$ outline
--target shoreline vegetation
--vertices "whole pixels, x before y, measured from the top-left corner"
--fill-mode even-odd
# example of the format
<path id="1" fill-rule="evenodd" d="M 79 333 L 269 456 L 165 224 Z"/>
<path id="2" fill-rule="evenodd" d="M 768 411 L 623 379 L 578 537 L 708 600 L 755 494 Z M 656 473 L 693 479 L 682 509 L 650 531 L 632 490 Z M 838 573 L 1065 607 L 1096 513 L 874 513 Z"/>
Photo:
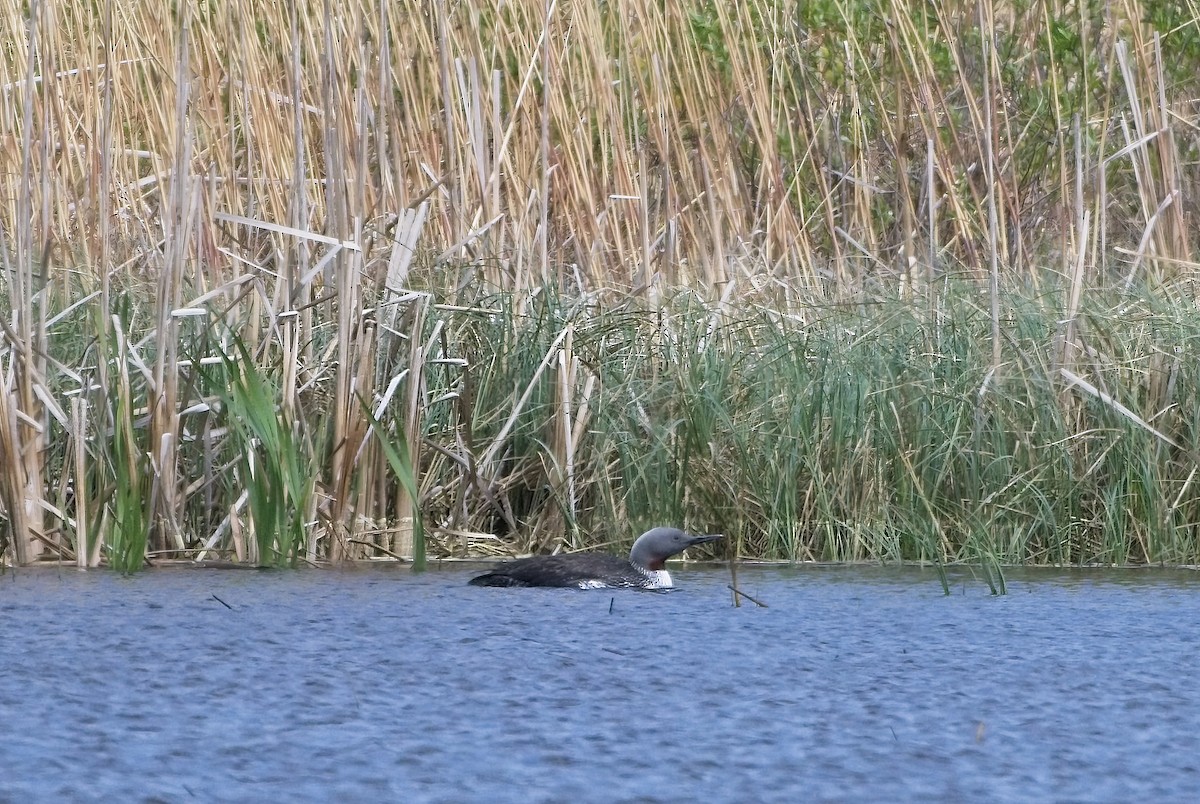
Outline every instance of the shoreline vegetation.
<path id="1" fill-rule="evenodd" d="M 0 24 L 0 313 L 0 554 L 6 566 L 62 561 L 129 572 L 166 558 L 285 566 L 376 557 L 483 557 L 590 548 L 624 553 L 635 534 L 661 523 L 728 535 L 718 558 L 979 564 L 995 589 L 1007 564 L 1200 564 L 1200 318 L 1196 298 L 1200 13 L 1195 4 L 839 0 L 430 2 L 186 3 L 65 1 L 12 6 Z"/>

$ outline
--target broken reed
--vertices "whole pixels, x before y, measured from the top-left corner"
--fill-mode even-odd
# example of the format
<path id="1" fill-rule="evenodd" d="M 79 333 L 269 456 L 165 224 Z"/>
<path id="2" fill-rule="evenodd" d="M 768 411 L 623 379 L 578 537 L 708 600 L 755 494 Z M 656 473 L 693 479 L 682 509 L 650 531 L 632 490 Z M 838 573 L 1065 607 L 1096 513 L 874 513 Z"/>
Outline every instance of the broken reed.
<path id="1" fill-rule="evenodd" d="M 1110 387 L 1101 375 L 1110 358 L 1082 318 L 1132 287 L 1139 305 L 1185 293 L 1195 265 L 1186 187 L 1196 185 L 1195 64 L 1200 42 L 1194 15 L 1134 1 L 1113 6 L 871 2 L 509 3 L 499 7 L 448 2 L 180 5 L 65 1 L 0 12 L 2 104 L 0 229 L 9 324 L 2 347 L 0 500 L 12 534 L 6 554 L 19 563 L 50 555 L 136 567 L 143 538 L 152 555 L 232 553 L 245 560 L 296 561 L 418 549 L 421 514 L 469 547 L 476 527 L 542 547 L 608 537 L 598 514 L 727 521 L 719 508 L 745 492 L 714 476 L 703 510 L 684 506 L 680 478 L 704 462 L 685 450 L 670 465 L 637 454 L 650 446 L 633 437 L 601 471 L 587 459 L 606 375 L 577 356 L 588 321 L 560 311 L 581 308 L 606 328 L 611 307 L 670 318 L 675 287 L 699 291 L 707 328 L 694 348 L 709 361 L 741 354 L 708 348 L 761 307 L 790 322 L 841 303 L 876 312 L 898 304 L 926 328 L 984 308 L 989 331 L 979 409 L 1028 362 L 1042 364 L 1056 404 L 1043 411 L 1072 446 L 1093 436 L 1072 415 L 1080 393 L 1144 431 L 1169 412 L 1155 367 L 1174 352 L 1130 354 L 1148 372 Z M 903 405 L 871 419 L 867 442 L 895 440 L 893 476 L 868 475 L 878 495 L 894 486 L 905 507 L 844 511 L 819 494 L 791 497 L 742 523 L 747 548 L 780 555 L 958 556 L 968 519 L 937 495 L 903 437 Z M 1097 504 L 1047 504 L 1066 548 L 1031 549 L 1032 558 L 1188 555 L 1187 544 L 1149 536 L 1190 510 L 1190 479 L 1152 526 L 1113 527 L 1125 546 L 1078 549 L 1076 531 L 1095 535 Z M 240 371 L 262 373 L 276 424 L 229 421 Z M 466 325 L 411 288 L 431 288 L 463 316 L 497 316 L 511 328 L 454 353 Z M 826 480 L 859 472 L 859 453 L 839 445 L 828 473 L 780 453 L 780 466 Z M 647 409 L 638 392 L 659 393 L 674 369 L 663 362 L 613 404 Z M 1038 299 L 1041 342 L 1013 336 L 1008 311 Z M 488 397 L 480 364 L 508 366 L 504 395 Z M 651 504 L 628 489 L 657 484 L 679 499 Z M 538 318 L 557 308 L 573 325 L 539 330 Z M 750 426 L 752 408 L 726 411 L 722 426 Z M 986 297 L 941 286 L 948 276 L 986 288 Z M 1105 477 L 1096 493 L 1113 505 L 1128 498 Z M 495 291 L 503 312 L 478 313 L 477 300 Z M 537 481 L 512 463 L 539 454 Z M 268 455 L 290 468 L 259 476 Z M 540 288 L 555 288 L 553 303 L 530 300 Z M 639 349 L 676 336 L 661 328 Z M 855 327 L 882 333 L 890 317 Z M 519 350 L 531 330 L 541 351 Z M 1048 428 L 1014 414 L 1007 424 Z"/>

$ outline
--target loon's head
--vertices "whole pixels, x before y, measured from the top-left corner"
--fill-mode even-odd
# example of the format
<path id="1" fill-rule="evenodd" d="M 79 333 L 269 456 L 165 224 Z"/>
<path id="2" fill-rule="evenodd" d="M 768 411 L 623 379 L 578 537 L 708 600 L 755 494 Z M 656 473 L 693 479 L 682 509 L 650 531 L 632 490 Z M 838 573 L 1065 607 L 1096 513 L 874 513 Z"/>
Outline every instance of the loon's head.
<path id="1" fill-rule="evenodd" d="M 663 570 L 666 559 L 679 553 L 692 546 L 711 542 L 723 538 L 723 534 L 703 535 L 694 535 L 675 528 L 665 527 L 656 527 L 642 534 L 634 543 L 630 553 L 630 563 L 651 571 Z"/>

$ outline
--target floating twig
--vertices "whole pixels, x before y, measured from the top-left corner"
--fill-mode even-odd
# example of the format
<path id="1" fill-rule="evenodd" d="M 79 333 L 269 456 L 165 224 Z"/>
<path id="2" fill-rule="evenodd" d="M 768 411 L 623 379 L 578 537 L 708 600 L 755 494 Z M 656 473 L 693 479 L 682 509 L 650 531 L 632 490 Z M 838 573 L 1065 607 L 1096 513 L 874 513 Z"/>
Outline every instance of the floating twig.
<path id="1" fill-rule="evenodd" d="M 763 608 L 768 608 L 769 606 L 750 595 L 738 589 L 731 584 L 726 585 L 736 595 L 746 599 Z"/>

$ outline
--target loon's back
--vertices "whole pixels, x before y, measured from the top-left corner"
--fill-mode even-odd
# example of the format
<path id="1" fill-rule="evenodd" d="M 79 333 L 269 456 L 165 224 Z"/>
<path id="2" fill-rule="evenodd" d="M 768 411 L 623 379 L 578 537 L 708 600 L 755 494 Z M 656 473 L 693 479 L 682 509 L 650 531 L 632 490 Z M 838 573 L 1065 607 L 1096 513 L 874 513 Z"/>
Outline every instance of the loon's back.
<path id="1" fill-rule="evenodd" d="M 590 553 L 528 557 L 508 562 L 488 573 L 472 578 L 469 583 L 476 586 L 501 587 L 558 587 L 593 588 L 619 587 L 630 588 L 656 588 L 665 584 L 658 582 L 658 573 L 643 572 L 628 560 L 605 554 Z"/>

